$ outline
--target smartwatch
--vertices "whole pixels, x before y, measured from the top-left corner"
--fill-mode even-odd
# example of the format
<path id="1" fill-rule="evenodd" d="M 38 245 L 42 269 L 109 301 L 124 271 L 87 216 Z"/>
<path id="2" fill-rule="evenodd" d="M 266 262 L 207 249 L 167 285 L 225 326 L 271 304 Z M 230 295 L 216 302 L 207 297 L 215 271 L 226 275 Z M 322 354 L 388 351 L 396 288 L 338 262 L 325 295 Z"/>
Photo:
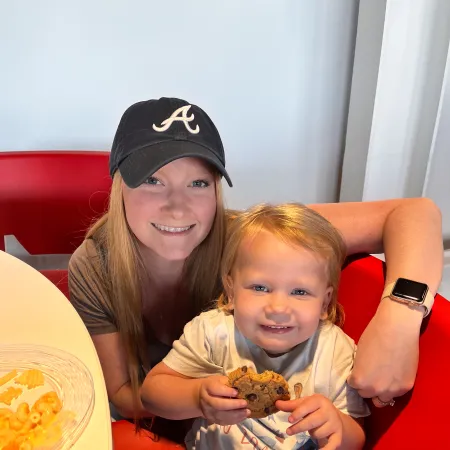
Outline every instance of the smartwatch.
<path id="1" fill-rule="evenodd" d="M 424 317 L 426 317 L 430 312 L 434 302 L 434 297 L 426 284 L 403 278 L 398 278 L 395 282 L 388 284 L 385 288 L 382 295 L 382 299 L 388 297 L 392 300 L 412 306 L 421 306 L 425 308 Z"/>

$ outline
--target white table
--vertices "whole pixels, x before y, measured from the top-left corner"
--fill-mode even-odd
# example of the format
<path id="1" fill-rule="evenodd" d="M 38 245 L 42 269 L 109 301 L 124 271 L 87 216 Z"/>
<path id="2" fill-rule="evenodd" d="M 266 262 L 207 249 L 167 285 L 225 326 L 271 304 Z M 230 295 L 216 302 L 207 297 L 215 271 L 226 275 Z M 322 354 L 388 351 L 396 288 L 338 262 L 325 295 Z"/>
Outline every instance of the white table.
<path id="1" fill-rule="evenodd" d="M 58 348 L 72 354 L 81 360 L 90 371 L 94 382 L 95 398 L 95 403 L 91 418 L 83 433 L 72 448 L 78 450 L 94 449 L 99 450 L 112 450 L 111 424 L 109 407 L 105 384 L 99 360 L 93 343 L 81 319 L 66 297 L 48 280 L 35 269 L 16 258 L 0 250 L 0 343 L 45 345 Z"/>

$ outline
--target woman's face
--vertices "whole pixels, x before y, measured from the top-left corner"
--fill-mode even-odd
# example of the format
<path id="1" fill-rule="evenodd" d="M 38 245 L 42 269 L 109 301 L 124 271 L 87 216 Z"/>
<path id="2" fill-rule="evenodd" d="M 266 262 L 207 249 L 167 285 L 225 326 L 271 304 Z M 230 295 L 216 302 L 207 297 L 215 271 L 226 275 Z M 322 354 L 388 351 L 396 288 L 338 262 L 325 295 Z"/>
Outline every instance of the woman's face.
<path id="1" fill-rule="evenodd" d="M 141 243 L 150 250 L 166 260 L 184 260 L 207 236 L 212 226 L 216 212 L 216 200 L 215 177 L 213 172 L 205 162 L 198 158 L 184 157 L 167 164 L 150 177 L 139 187 L 132 189 L 123 184 L 123 192 L 124 204 L 127 221 L 131 229 Z"/>

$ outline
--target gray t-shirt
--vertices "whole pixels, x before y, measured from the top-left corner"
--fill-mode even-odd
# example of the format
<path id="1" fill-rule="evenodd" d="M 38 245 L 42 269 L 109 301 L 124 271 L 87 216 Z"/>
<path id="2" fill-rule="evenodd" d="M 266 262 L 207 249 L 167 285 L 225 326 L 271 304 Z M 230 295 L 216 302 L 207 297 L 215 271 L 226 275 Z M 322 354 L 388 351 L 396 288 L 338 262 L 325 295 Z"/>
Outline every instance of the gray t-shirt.
<path id="1" fill-rule="evenodd" d="M 77 311 L 91 335 L 105 334 L 118 332 L 115 314 L 107 291 L 102 280 L 102 262 L 93 239 L 86 239 L 74 253 L 70 259 L 68 273 L 69 283 L 70 301 Z M 168 352 L 171 347 L 153 338 L 148 340 L 148 352 L 150 365 L 153 366 L 160 362 Z M 151 336 L 151 332 L 145 324 L 147 335 Z"/>
<path id="2" fill-rule="evenodd" d="M 369 410 L 363 399 L 345 382 L 352 368 L 356 347 L 354 341 L 336 326 L 326 322 L 321 325 L 312 337 L 289 352 L 279 357 L 269 357 L 266 352 L 245 338 L 235 326 L 234 317 L 219 310 L 211 310 L 198 316 L 186 325 L 182 337 L 174 343 L 173 348 L 163 361 L 170 368 L 186 376 L 198 378 L 214 375 L 224 375 L 244 365 L 258 371 L 271 370 L 281 374 L 289 384 L 291 399 L 295 398 L 294 385 L 300 382 L 303 386 L 302 397 L 318 393 L 330 399 L 337 409 L 355 418 L 368 416 Z M 186 439 L 186 448 L 195 450 L 245 448 L 264 449 L 286 450 L 316 448 L 307 433 L 302 433 L 289 437 L 285 432 L 290 425 L 288 421 L 289 413 L 279 412 L 262 419 L 247 419 L 237 425 L 227 426 L 209 424 L 202 418 L 196 420 Z"/>

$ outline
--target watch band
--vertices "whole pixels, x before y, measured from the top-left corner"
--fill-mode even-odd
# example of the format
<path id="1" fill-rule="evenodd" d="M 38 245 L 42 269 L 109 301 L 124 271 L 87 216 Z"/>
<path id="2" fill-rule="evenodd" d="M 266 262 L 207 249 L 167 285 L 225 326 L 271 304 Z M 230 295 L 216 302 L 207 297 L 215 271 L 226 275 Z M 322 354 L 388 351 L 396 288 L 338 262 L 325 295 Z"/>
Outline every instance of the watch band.
<path id="1" fill-rule="evenodd" d="M 415 303 L 414 301 L 409 302 L 394 296 L 391 296 L 394 287 L 397 281 L 394 281 L 385 286 L 381 299 L 388 297 L 395 301 L 400 301 L 398 302 L 414 305 Z M 416 303 L 416 307 L 417 306 L 423 306 L 425 309 L 424 317 L 428 316 L 433 306 L 434 302 L 434 297 L 429 288 L 424 301 L 422 304 Z"/>

